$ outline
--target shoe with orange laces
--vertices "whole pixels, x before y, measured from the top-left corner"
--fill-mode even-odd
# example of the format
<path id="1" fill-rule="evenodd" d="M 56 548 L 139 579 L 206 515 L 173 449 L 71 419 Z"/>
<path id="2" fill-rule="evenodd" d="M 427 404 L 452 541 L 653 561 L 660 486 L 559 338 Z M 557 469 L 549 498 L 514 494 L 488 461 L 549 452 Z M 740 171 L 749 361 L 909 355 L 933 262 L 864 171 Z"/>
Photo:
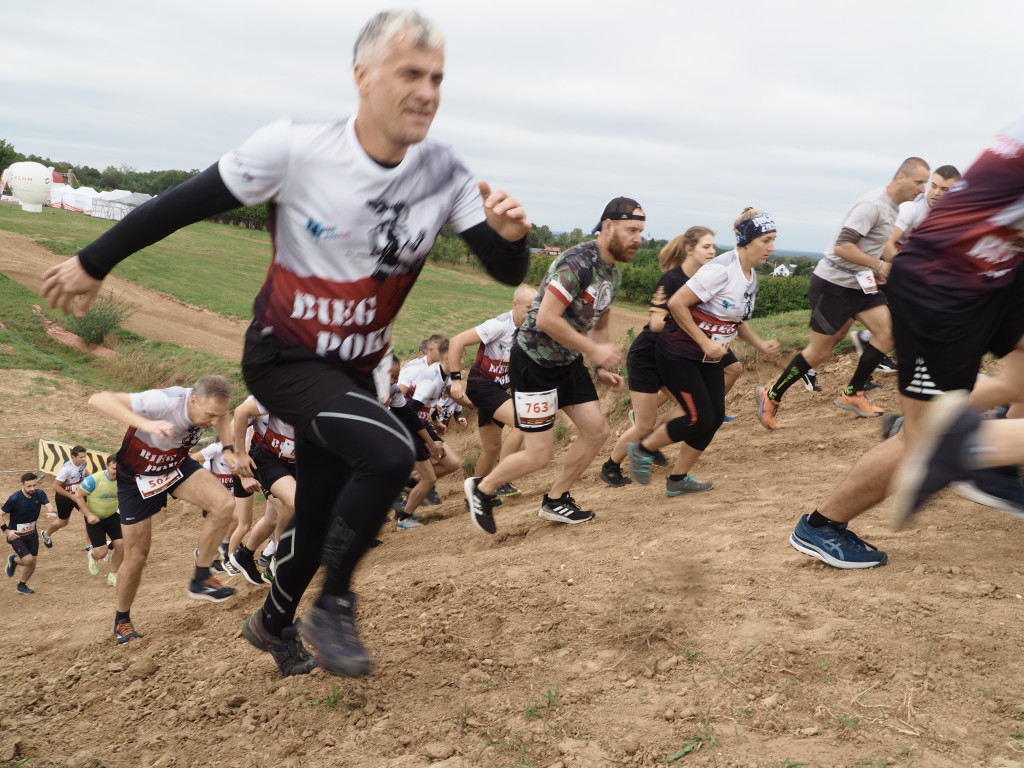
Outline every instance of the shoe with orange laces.
<path id="1" fill-rule="evenodd" d="M 769 396 L 770 387 L 766 386 L 757 386 L 755 392 L 758 404 L 758 419 L 763 426 L 770 430 L 776 429 L 776 422 L 775 418 L 781 402 L 777 400 L 772 400 Z"/>
<path id="2" fill-rule="evenodd" d="M 118 645 L 128 644 L 133 639 L 142 638 L 134 629 L 132 622 L 129 620 L 124 620 L 115 623 L 114 634 Z"/>
<path id="3" fill-rule="evenodd" d="M 858 391 L 851 394 L 842 391 L 839 397 L 834 400 L 835 405 L 841 408 L 852 412 L 863 418 L 876 417 L 880 416 L 885 412 L 884 409 L 870 403 L 867 399 L 863 391 Z"/>

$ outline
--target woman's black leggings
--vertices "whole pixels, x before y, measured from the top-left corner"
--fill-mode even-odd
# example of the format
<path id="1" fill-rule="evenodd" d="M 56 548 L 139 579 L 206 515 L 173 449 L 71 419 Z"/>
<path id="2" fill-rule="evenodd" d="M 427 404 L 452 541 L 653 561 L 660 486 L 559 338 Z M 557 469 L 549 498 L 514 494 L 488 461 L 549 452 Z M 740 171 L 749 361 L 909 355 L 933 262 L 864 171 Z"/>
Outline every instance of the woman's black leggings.
<path id="1" fill-rule="evenodd" d="M 698 451 L 704 451 L 723 422 L 725 414 L 724 366 L 720 363 L 704 363 L 699 361 L 674 357 L 663 354 L 659 348 L 657 355 L 658 367 L 664 383 L 685 412 L 684 416 L 674 419 L 667 424 L 668 433 L 674 442 L 681 442 Z"/>

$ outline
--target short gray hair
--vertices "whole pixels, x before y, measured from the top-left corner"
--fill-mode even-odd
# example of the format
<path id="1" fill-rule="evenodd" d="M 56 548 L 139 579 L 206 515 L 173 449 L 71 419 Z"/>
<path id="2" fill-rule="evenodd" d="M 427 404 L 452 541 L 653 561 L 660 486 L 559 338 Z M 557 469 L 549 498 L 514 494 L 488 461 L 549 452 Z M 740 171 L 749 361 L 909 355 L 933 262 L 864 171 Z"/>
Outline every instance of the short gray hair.
<path id="1" fill-rule="evenodd" d="M 444 45 L 444 38 L 439 28 L 433 23 L 414 10 L 402 9 L 380 12 L 370 19 L 364 26 L 357 37 L 354 48 L 353 64 L 369 65 L 379 54 L 381 45 L 400 33 L 405 32 L 411 36 L 417 46 L 429 49 L 439 48 Z"/>
<path id="2" fill-rule="evenodd" d="M 212 397 L 230 402 L 231 398 L 231 387 L 227 379 L 219 375 L 207 375 L 200 378 L 192 388 L 192 392 L 196 397 L 199 402 L 204 402 L 207 398 Z"/>

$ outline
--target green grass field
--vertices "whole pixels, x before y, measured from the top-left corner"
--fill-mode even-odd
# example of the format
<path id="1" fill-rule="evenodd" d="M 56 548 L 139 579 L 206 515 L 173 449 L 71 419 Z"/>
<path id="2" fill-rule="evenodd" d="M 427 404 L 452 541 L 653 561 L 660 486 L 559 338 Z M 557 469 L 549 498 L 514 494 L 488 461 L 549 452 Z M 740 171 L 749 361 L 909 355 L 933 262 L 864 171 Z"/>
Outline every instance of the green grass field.
<path id="1" fill-rule="evenodd" d="M 270 258 L 269 234 L 225 225 L 203 222 L 187 227 L 119 264 L 113 273 L 140 285 L 172 295 L 190 304 L 233 317 L 250 318 L 252 302 L 264 278 Z M 510 308 L 513 289 L 496 282 L 481 272 L 427 264 L 401 312 L 393 330 L 394 347 L 402 359 L 413 355 L 421 340 L 432 333 L 455 334 Z M 45 209 L 41 214 L 25 213 L 17 205 L 1 205 L 0 229 L 26 235 L 58 255 L 71 255 L 113 226 L 111 222 L 57 209 Z M 8 350 L 0 358 L 0 367 L 74 370 L 91 367 L 85 356 L 67 352 L 47 338 L 35 318 L 17 308 L 13 318 L 3 318 L 16 332 L 7 335 Z M 122 333 L 122 342 L 133 344 L 138 355 L 153 358 L 154 371 L 139 363 L 135 377 L 97 369 L 96 378 L 127 389 L 145 385 L 146 376 L 171 377 L 175 368 L 187 373 L 206 366 L 207 370 L 227 367 L 235 379 L 238 361 L 218 360 L 154 341 L 145 344 Z M 763 338 L 778 338 L 785 358 L 807 341 L 807 312 L 793 312 L 750 321 L 753 328 Z M 0 284 L 0 297 L 3 306 L 20 307 L 33 295 L 5 278 Z M 749 359 L 751 351 L 743 344 L 736 346 L 741 359 Z M 846 351 L 850 345 L 844 341 L 837 351 Z"/>

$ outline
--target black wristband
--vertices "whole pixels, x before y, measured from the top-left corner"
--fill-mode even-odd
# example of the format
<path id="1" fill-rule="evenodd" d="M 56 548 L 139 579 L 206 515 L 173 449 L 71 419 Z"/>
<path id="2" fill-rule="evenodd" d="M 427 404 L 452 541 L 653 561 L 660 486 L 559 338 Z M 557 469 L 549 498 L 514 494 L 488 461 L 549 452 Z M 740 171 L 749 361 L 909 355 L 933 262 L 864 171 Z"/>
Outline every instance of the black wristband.
<path id="1" fill-rule="evenodd" d="M 8 530 L 8 526 L 5 524 L 0 524 L 0 532 L 5 532 Z"/>
<path id="2" fill-rule="evenodd" d="M 222 452 L 230 450 L 234 453 L 235 453 L 235 449 L 233 444 L 228 444 L 230 445 L 223 445 L 222 448 Z"/>
<path id="3" fill-rule="evenodd" d="M 461 371 L 453 371 L 449 375 L 450 380 L 462 380 Z"/>

